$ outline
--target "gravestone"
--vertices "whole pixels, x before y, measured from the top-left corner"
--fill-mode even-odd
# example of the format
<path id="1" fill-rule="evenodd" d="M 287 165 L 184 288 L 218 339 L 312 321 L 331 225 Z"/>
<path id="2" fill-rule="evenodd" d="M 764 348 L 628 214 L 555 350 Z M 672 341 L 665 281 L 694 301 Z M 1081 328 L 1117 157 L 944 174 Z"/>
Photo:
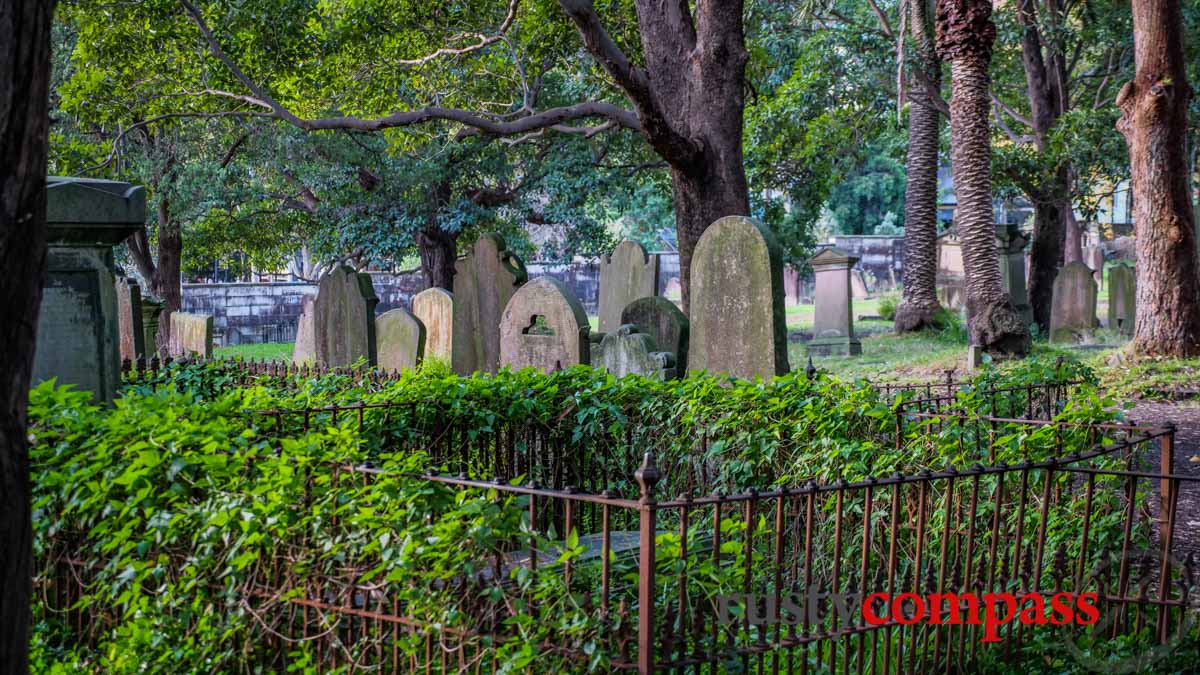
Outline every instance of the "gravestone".
<path id="1" fill-rule="evenodd" d="M 142 227 L 145 215 L 145 194 L 142 188 L 127 183 L 92 179 L 49 177 L 47 181 L 47 268 L 38 320 L 37 339 L 32 375 L 33 384 L 55 377 L 60 384 L 70 384 L 93 393 L 98 402 L 111 403 L 120 384 L 121 358 L 117 292 L 112 249 Z M 19 318 L 3 317 L 4 322 Z"/>
<path id="2" fill-rule="evenodd" d="M 301 300 L 301 313 L 299 317 L 292 359 L 294 365 L 312 365 L 316 362 L 315 345 L 315 314 L 314 310 L 315 302 L 315 296 L 306 293 Z"/>
<path id="3" fill-rule="evenodd" d="M 863 270 L 851 270 L 851 275 L 850 279 L 851 283 L 852 299 L 857 300 L 865 300 L 871 298 L 870 288 Z"/>
<path id="4" fill-rule="evenodd" d="M 407 310 L 402 308 L 395 308 L 376 317 L 376 330 L 378 365 L 386 372 L 395 372 L 415 368 L 423 358 L 426 344 L 426 327 Z"/>
<path id="5" fill-rule="evenodd" d="M 813 339 L 807 343 L 808 354 L 820 356 L 838 355 L 849 356 L 861 354 L 861 342 L 854 336 L 851 288 L 852 268 L 859 260 L 834 246 L 823 250 L 810 260 L 816 279 L 816 291 L 814 315 Z"/>
<path id="6" fill-rule="evenodd" d="M 696 246 L 691 263 L 690 341 L 687 365 L 688 371 L 701 370 L 748 379 L 758 376 L 768 378 L 788 372 L 785 314 L 782 277 L 782 255 L 775 237 L 765 225 L 751 218 L 740 216 L 727 216 L 716 221 L 706 229 Z"/>
<path id="7" fill-rule="evenodd" d="M 116 281 L 117 305 L 120 356 L 123 364 L 126 361 L 135 366 L 139 358 L 146 358 L 146 350 L 145 335 L 142 323 L 142 308 L 140 288 L 136 281 L 128 277 L 119 277 Z"/>
<path id="8" fill-rule="evenodd" d="M 214 320 L 212 316 L 179 312 L 172 312 L 169 317 L 170 325 L 168 356 L 173 358 L 180 357 L 191 357 L 209 360 L 212 356 L 213 342 L 213 330 Z"/>
<path id="9" fill-rule="evenodd" d="M 605 333 L 599 345 L 592 349 L 593 365 L 610 373 L 619 378 L 631 375 L 640 375 L 660 380 L 673 379 L 676 374 L 676 354 L 659 350 L 653 336 L 643 332 L 635 325 L 627 324 L 618 327 L 615 331 Z"/>
<path id="10" fill-rule="evenodd" d="M 783 278 L 785 301 L 787 305 L 792 306 L 800 304 L 801 300 L 801 277 L 799 272 L 793 265 L 785 265 L 783 272 Z"/>
<path id="11" fill-rule="evenodd" d="M 532 367 L 549 373 L 575 365 L 591 363 L 589 342 L 590 324 L 581 304 L 569 288 L 554 278 L 542 277 L 520 287 L 513 295 L 505 309 L 500 324 L 500 364 L 517 369 Z"/>
<path id="12" fill-rule="evenodd" d="M 1084 262 L 1093 272 L 1093 277 L 1097 284 L 1103 284 L 1103 278 L 1104 258 L 1103 249 L 1099 246 L 1088 246 L 1084 248 L 1083 254 Z"/>
<path id="13" fill-rule="evenodd" d="M 1123 335 L 1131 336 L 1134 332 L 1136 317 L 1136 276 L 1134 268 L 1125 264 L 1116 264 L 1109 268 L 1108 285 L 1108 328 Z"/>
<path id="14" fill-rule="evenodd" d="M 959 310 L 965 307 L 965 271 L 961 243 L 954 229 L 950 229 L 938 236 L 937 243 L 938 266 L 936 276 L 936 291 L 941 304 L 948 309 Z"/>
<path id="15" fill-rule="evenodd" d="M 677 305 L 664 297 L 655 296 L 638 299 L 626 306 L 622 312 L 620 323 L 636 325 L 638 332 L 647 334 L 652 337 L 658 349 L 675 355 L 675 365 L 676 376 L 686 376 L 689 348 L 689 321 Z"/>
<path id="16" fill-rule="evenodd" d="M 615 331 L 621 324 L 620 317 L 624 307 L 634 300 L 658 295 L 659 256 L 648 254 L 639 243 L 624 239 L 610 255 L 604 255 L 600 262 L 599 313 L 599 332 Z"/>
<path id="17" fill-rule="evenodd" d="M 316 363 L 328 367 L 346 366 L 364 358 L 372 366 L 377 365 L 375 325 L 375 308 L 378 303 L 369 274 L 357 272 L 342 264 L 321 277 L 314 306 L 313 331 Z"/>
<path id="18" fill-rule="evenodd" d="M 412 314 L 425 326 L 425 358 L 435 358 L 448 366 L 453 363 L 453 328 L 454 300 L 451 293 L 441 288 L 434 287 L 424 290 L 412 298 Z"/>
<path id="19" fill-rule="evenodd" d="M 466 376 L 478 371 L 492 373 L 497 372 L 501 360 L 500 327 L 503 314 L 515 292 L 528 278 L 521 259 L 508 250 L 502 237 L 494 232 L 481 235 L 467 257 L 456 262 L 453 292 L 454 302 L 452 341 L 453 345 L 452 366 L 456 373 Z"/>
<path id="20" fill-rule="evenodd" d="M 1050 342 L 1055 343 L 1065 343 L 1078 342 L 1090 335 L 1096 326 L 1097 289 L 1092 270 L 1082 262 L 1075 261 L 1068 264 L 1060 270 L 1053 284 L 1053 296 L 1050 326 Z"/>
<path id="21" fill-rule="evenodd" d="M 147 361 L 165 350 L 160 350 L 157 342 L 157 338 L 159 330 L 160 318 L 165 308 L 165 303 L 151 299 L 147 296 L 142 296 L 141 301 L 142 313 L 141 317 Z"/>
<path id="22" fill-rule="evenodd" d="M 1003 287 L 1009 294 L 1014 307 L 1026 325 L 1033 323 L 1033 311 L 1029 300 L 1026 282 L 1026 267 L 1025 248 L 1029 240 L 1013 225 L 996 225 L 1002 283 Z"/>

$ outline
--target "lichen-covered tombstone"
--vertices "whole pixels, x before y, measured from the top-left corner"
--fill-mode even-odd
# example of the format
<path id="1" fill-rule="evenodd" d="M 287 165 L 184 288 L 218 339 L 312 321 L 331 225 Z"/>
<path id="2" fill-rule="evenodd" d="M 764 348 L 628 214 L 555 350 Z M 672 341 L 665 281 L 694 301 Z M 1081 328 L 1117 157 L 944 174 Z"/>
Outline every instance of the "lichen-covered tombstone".
<path id="1" fill-rule="evenodd" d="M 523 262 L 508 249 L 503 238 L 494 232 L 481 235 L 467 257 L 456 262 L 453 289 L 454 306 L 452 340 L 453 345 L 452 366 L 456 373 L 466 376 L 479 372 L 496 373 L 501 362 L 500 325 L 504 311 L 516 291 L 528 278 Z"/>
<path id="2" fill-rule="evenodd" d="M 575 365 L 590 363 L 589 333 L 590 325 L 581 304 L 568 287 L 553 278 L 541 277 L 519 288 L 509 301 L 500 323 L 500 365 L 518 369 L 530 367 L 549 373 Z"/>

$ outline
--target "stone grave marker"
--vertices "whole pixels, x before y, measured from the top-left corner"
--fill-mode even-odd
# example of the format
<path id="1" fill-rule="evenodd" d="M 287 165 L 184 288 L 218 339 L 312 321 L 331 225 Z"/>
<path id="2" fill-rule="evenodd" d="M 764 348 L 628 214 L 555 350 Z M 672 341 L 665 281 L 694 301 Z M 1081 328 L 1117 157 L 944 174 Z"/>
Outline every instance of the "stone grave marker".
<path id="1" fill-rule="evenodd" d="M 299 317 L 292 359 L 294 365 L 312 365 L 316 362 L 315 345 L 315 328 L 314 324 L 315 318 L 315 296 L 306 293 L 301 300 L 301 313 Z"/>
<path id="2" fill-rule="evenodd" d="M 1078 342 L 1090 335 L 1096 326 L 1097 289 L 1092 270 L 1084 263 L 1076 261 L 1064 266 L 1059 272 L 1053 285 L 1053 296 L 1050 327 L 1050 342 L 1055 343 L 1067 343 Z"/>
<path id="3" fill-rule="evenodd" d="M 865 300 L 871 298 L 870 288 L 865 273 L 861 270 L 852 269 L 850 278 L 851 284 L 852 299 L 857 300 Z"/>
<path id="4" fill-rule="evenodd" d="M 154 300 L 144 294 L 141 299 L 142 313 L 141 317 L 147 360 L 151 359 L 165 350 L 159 348 L 157 337 L 159 332 L 160 320 L 165 308 L 165 303 Z"/>
<path id="5" fill-rule="evenodd" d="M 451 293 L 441 288 L 434 287 L 424 290 L 412 298 L 412 313 L 425 327 L 425 358 L 435 358 L 448 366 L 453 363 L 453 331 L 454 299 Z"/>
<path id="6" fill-rule="evenodd" d="M 801 277 L 799 272 L 793 265 L 786 265 L 783 270 L 783 278 L 785 299 L 785 303 L 790 306 L 801 304 Z"/>
<path id="7" fill-rule="evenodd" d="M 765 225 L 751 218 L 740 216 L 727 216 L 716 221 L 706 229 L 697 244 L 691 264 L 690 340 L 687 365 L 689 371 L 701 370 L 743 378 L 768 378 L 788 372 L 782 261 L 781 251 L 775 237 Z"/>
<path id="8" fill-rule="evenodd" d="M 861 342 L 854 336 L 853 325 L 851 282 L 853 265 L 859 262 L 857 258 L 836 247 L 823 249 L 810 260 L 816 279 L 813 338 L 807 345 L 808 354 L 819 356 L 838 355 L 848 356 L 861 354 Z"/>
<path id="9" fill-rule="evenodd" d="M 180 312 L 172 312 L 169 317 L 170 327 L 168 355 L 174 358 L 185 357 L 208 359 L 212 358 L 213 344 L 213 330 L 214 320 L 212 316 Z"/>
<path id="10" fill-rule="evenodd" d="M 641 331 L 637 325 L 627 324 L 606 333 L 598 346 L 593 346 L 592 355 L 593 365 L 610 373 L 617 377 L 623 377 L 634 374 L 662 380 L 674 378 L 676 373 L 676 356 L 672 353 L 658 350 L 654 337 Z"/>
<path id="11" fill-rule="evenodd" d="M 375 308 L 378 303 L 369 274 L 357 272 L 342 264 L 321 277 L 314 306 L 314 343 L 315 359 L 318 364 L 328 367 L 346 366 L 365 358 L 371 366 L 377 365 L 375 325 Z"/>
<path id="12" fill-rule="evenodd" d="M 1084 263 L 1093 271 L 1093 277 L 1097 284 L 1103 284 L 1104 255 L 1103 250 L 1100 246 L 1086 246 L 1083 251 Z"/>
<path id="13" fill-rule="evenodd" d="M 961 242 L 955 230 L 951 228 L 939 236 L 937 240 L 938 264 L 936 276 L 936 292 L 943 306 L 949 309 L 959 310 L 965 307 L 965 269 L 963 259 Z"/>
<path id="14" fill-rule="evenodd" d="M 557 280 L 549 277 L 541 277 L 520 287 L 513 295 L 505 309 L 500 325 L 500 364 L 515 369 L 531 367 L 550 373 L 578 364 L 590 364 L 589 338 L 590 326 L 582 305 L 569 288 Z"/>
<path id="15" fill-rule="evenodd" d="M 599 332 L 615 331 L 621 324 L 620 317 L 624 307 L 634 300 L 658 295 L 659 256 L 648 254 L 639 243 L 624 239 L 611 254 L 602 256 L 600 263 L 599 308 Z"/>
<path id="16" fill-rule="evenodd" d="M 1026 265 L 1025 248 L 1029 240 L 1014 226 L 1004 225 L 997 225 L 997 244 L 999 248 L 999 257 L 1003 287 L 1009 294 L 1014 307 L 1026 325 L 1033 323 L 1033 311 L 1029 300 L 1026 279 Z"/>
<path id="17" fill-rule="evenodd" d="M 1108 328 L 1123 335 L 1132 336 L 1134 332 L 1136 317 L 1136 276 L 1134 267 L 1124 264 L 1116 264 L 1109 268 L 1108 285 Z"/>
<path id="18" fill-rule="evenodd" d="M 32 373 L 32 384 L 56 377 L 59 384 L 74 384 L 78 389 L 92 392 L 99 403 L 109 404 L 115 397 L 121 378 L 120 325 L 113 248 L 144 226 L 145 194 L 142 187 L 120 182 L 82 178 L 48 177 L 47 182 L 47 267 L 38 321 L 36 347 Z M 19 320 L 13 317 L 3 317 L 4 321 Z"/>
<path id="19" fill-rule="evenodd" d="M 412 313 L 402 308 L 395 308 L 376 317 L 376 332 L 378 364 L 385 372 L 395 372 L 415 368 L 423 358 L 426 344 L 426 328 Z"/>
<path id="20" fill-rule="evenodd" d="M 138 358 L 147 359 L 145 337 L 142 322 L 142 308 L 140 288 L 136 280 L 128 277 L 119 277 L 116 281 L 117 305 L 120 355 L 122 362 L 128 361 L 132 366 L 137 364 Z"/>
<path id="21" fill-rule="evenodd" d="M 642 298 L 634 301 L 623 309 L 621 319 L 622 325 L 631 324 L 637 326 L 637 332 L 647 334 L 653 338 L 656 346 L 659 350 L 675 354 L 675 376 L 686 376 L 689 347 L 689 321 L 676 304 L 662 296 Z"/>
<path id="22" fill-rule="evenodd" d="M 496 373 L 501 361 L 501 346 L 500 325 L 505 309 L 516 291 L 527 279 L 525 267 L 520 258 L 508 250 L 502 237 L 494 232 L 481 235 L 467 257 L 457 261 L 453 292 L 454 302 L 452 341 L 452 365 L 455 372 L 465 376 L 477 372 Z"/>

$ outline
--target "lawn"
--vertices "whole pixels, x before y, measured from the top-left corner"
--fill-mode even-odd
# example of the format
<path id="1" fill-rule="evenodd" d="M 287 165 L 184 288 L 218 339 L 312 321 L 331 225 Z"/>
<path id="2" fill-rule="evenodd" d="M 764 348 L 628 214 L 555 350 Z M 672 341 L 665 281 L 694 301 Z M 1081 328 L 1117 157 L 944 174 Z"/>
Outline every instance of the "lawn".
<path id="1" fill-rule="evenodd" d="M 294 342 L 280 343 L 244 344 L 220 347 L 214 348 L 214 357 L 219 358 L 230 358 L 278 360 L 290 361 L 292 355 Z"/>

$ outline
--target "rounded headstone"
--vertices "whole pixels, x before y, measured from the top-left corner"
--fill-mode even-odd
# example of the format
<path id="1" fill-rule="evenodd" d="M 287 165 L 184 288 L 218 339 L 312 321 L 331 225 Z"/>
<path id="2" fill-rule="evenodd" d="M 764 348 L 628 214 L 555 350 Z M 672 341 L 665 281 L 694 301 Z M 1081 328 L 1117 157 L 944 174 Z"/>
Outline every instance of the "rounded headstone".
<path id="1" fill-rule="evenodd" d="M 581 304 L 568 287 L 551 277 L 541 277 L 521 287 L 513 296 L 506 307 L 500 327 L 501 364 L 516 369 L 532 367 L 548 373 L 578 364 L 590 363 L 589 322 Z"/>
<path id="2" fill-rule="evenodd" d="M 423 357 L 426 341 L 425 325 L 404 308 L 395 308 L 376 317 L 376 331 L 378 366 L 386 372 L 395 372 L 415 368 Z"/>
<path id="3" fill-rule="evenodd" d="M 413 314 L 425 327 L 425 357 L 439 360 L 448 365 L 453 364 L 453 329 L 454 299 L 451 293 L 441 288 L 434 287 L 425 290 L 414 296 L 412 302 Z"/>
<path id="4" fill-rule="evenodd" d="M 640 298 L 627 305 L 621 313 L 621 325 L 631 324 L 637 326 L 638 330 L 651 336 L 659 350 L 673 353 L 680 370 L 686 367 L 689 347 L 689 323 L 686 316 L 673 302 L 663 297 L 658 296 Z"/>

